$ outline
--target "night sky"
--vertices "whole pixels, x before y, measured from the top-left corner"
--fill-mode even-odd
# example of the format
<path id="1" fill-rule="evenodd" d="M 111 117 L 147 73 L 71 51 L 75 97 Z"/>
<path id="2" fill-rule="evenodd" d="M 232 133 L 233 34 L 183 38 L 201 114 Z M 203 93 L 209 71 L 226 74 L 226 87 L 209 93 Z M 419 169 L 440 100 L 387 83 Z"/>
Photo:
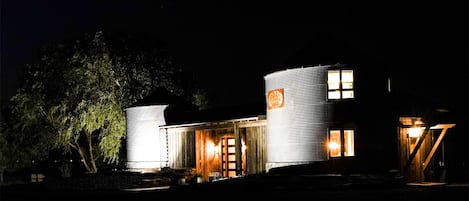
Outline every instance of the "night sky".
<path id="1" fill-rule="evenodd" d="M 42 45 L 55 41 L 77 37 L 100 30 L 111 32 L 143 33 L 162 41 L 167 45 L 176 62 L 186 71 L 194 73 L 199 82 L 214 96 L 213 105 L 220 106 L 260 103 L 265 101 L 263 76 L 274 71 L 289 68 L 288 64 L 300 53 L 313 48 L 331 51 L 331 47 L 351 51 L 356 55 L 374 59 L 393 71 L 397 82 L 408 86 L 410 92 L 420 95 L 430 95 L 435 99 L 467 106 L 468 17 L 466 1 L 426 1 L 422 4 L 405 1 L 393 1 L 383 4 L 379 1 L 312 1 L 308 4 L 284 2 L 268 3 L 261 1 L 144 1 L 63 1 L 41 1 L 1 0 L 1 101 L 4 106 L 8 98 L 12 96 L 19 85 L 24 66 L 39 56 L 37 51 Z"/>

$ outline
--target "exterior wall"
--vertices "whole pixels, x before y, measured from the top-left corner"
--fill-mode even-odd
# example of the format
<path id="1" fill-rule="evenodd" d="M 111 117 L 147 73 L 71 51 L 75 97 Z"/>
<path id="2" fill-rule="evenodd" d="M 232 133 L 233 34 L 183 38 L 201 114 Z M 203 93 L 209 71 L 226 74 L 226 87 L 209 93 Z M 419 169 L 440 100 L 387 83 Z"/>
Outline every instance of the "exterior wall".
<path id="1" fill-rule="evenodd" d="M 400 170 L 401 173 L 404 177 L 406 182 L 443 181 L 446 179 L 446 165 L 444 153 L 445 153 L 444 139 L 447 132 L 455 126 L 455 124 L 439 124 L 432 126 L 424 125 L 423 118 L 415 117 L 400 117 L 401 123 L 398 128 L 399 132 L 398 134 L 399 144 Z"/>
<path id="2" fill-rule="evenodd" d="M 327 134 L 328 122 L 326 121 L 327 115 L 327 98 L 326 71 L 330 66 L 315 66 L 317 67 L 299 68 L 286 70 L 273 73 L 265 76 L 265 89 L 266 97 L 269 97 L 269 91 L 280 89 L 284 91 L 284 102 L 282 107 L 267 110 L 267 150 L 268 154 L 267 161 L 267 170 L 271 168 L 293 165 L 304 164 L 327 160 Z"/>
<path id="3" fill-rule="evenodd" d="M 400 103 L 406 102 L 406 96 L 397 98 L 391 94 L 386 75 L 379 66 L 353 65 L 333 65 L 304 67 L 275 72 L 265 76 L 265 92 L 267 103 L 266 119 L 258 117 L 223 121 L 175 125 L 166 125 L 162 114 L 166 106 L 146 106 L 126 109 L 127 125 L 127 143 L 128 161 L 127 166 L 131 169 L 155 169 L 166 167 L 177 169 L 194 169 L 208 180 L 216 173 L 222 174 L 222 137 L 233 137 L 236 141 L 236 175 L 242 175 L 266 172 L 274 168 L 289 167 L 297 165 L 306 165 L 299 168 L 308 167 L 311 173 L 358 173 L 395 170 L 399 169 L 406 174 L 407 181 L 423 181 L 425 176 L 420 164 L 434 142 L 428 138 L 421 147 L 422 151 L 417 154 L 408 171 L 404 171 L 403 166 L 413 145 L 406 136 L 406 132 L 399 124 L 399 117 L 402 113 Z M 339 69 L 353 69 L 353 85 L 354 97 L 349 99 L 328 99 L 327 71 Z M 329 130 L 350 129 L 354 131 L 354 155 L 333 157 L 328 147 L 329 139 Z M 323 164 L 320 168 L 310 165 Z M 270 102 L 271 94 L 274 100 Z"/>
<path id="4" fill-rule="evenodd" d="M 160 135 L 166 137 L 167 141 L 160 141 L 159 147 L 163 147 L 167 148 L 167 167 L 175 169 L 191 169 L 195 168 L 195 172 L 203 176 L 206 181 L 216 178 L 225 177 L 223 173 L 222 162 L 223 153 L 222 148 L 222 138 L 228 137 L 236 139 L 236 158 L 237 163 L 236 175 L 240 175 L 253 174 L 265 172 L 265 135 L 266 121 L 257 119 L 246 120 L 244 119 L 237 119 L 239 120 L 200 123 L 185 125 L 180 125 L 162 126 L 160 129 Z"/>
<path id="5" fill-rule="evenodd" d="M 167 105 L 153 105 L 151 106 L 141 106 L 128 108 L 125 110 L 126 114 L 127 154 L 127 168 L 136 171 L 153 171 L 165 166 L 166 166 L 167 156 L 167 150 L 160 146 L 154 146 L 166 142 L 165 136 L 160 135 L 158 127 L 165 124 L 164 111 Z"/>
<path id="6" fill-rule="evenodd" d="M 354 69 L 355 79 L 355 98 L 349 101 L 338 101 L 330 106 L 330 112 L 333 118 L 334 126 L 345 128 L 354 128 L 356 135 L 355 143 L 356 151 L 355 157 L 347 158 L 341 158 L 342 161 L 338 161 L 337 166 L 344 162 L 350 169 L 342 171 L 357 172 L 387 172 L 393 170 L 398 170 L 398 144 L 396 136 L 397 131 L 396 126 L 399 121 L 395 100 L 393 100 L 387 86 L 387 77 L 381 66 L 367 65 L 361 65 L 357 66 L 349 66 Z M 336 167 L 337 169 L 341 169 L 341 167 Z"/>
<path id="7" fill-rule="evenodd" d="M 267 153 L 266 152 L 266 126 L 258 126 L 254 127 L 249 127 L 245 128 L 246 135 L 246 147 L 247 145 L 246 154 L 246 162 L 247 160 L 246 169 L 246 174 L 254 174 L 266 172 Z"/>
<path id="8" fill-rule="evenodd" d="M 395 113 L 387 86 L 387 78 L 383 69 L 378 66 L 336 64 L 323 66 L 311 66 L 291 69 L 275 72 L 265 76 L 265 90 L 268 108 L 269 108 L 269 92 L 281 89 L 284 94 L 282 106 L 267 109 L 267 170 L 272 168 L 306 164 L 327 164 L 327 168 L 323 168 L 324 171 L 336 173 L 376 171 L 394 169 L 398 169 L 396 126 L 398 119 Z M 347 69 L 353 70 L 353 82 L 354 98 L 333 100 L 328 98 L 327 74 L 328 70 Z M 355 152 L 354 156 L 329 157 L 328 138 L 328 132 L 332 129 L 350 129 L 354 131 L 354 146 Z"/>
<path id="9" fill-rule="evenodd" d="M 195 146 L 195 130 L 191 129 L 169 129 L 164 131 L 167 135 L 168 159 L 168 167 L 171 167 L 175 169 L 195 168 L 195 155 L 196 151 Z M 162 146 L 166 146 L 163 143 Z"/>
<path id="10" fill-rule="evenodd" d="M 221 143 L 222 145 L 221 137 L 234 137 L 233 129 L 202 129 L 196 131 L 196 161 L 198 161 L 196 164 L 196 173 L 203 175 L 205 180 L 208 181 L 214 178 L 222 177 L 223 174 L 222 169 L 222 162 Z"/>
<path id="11" fill-rule="evenodd" d="M 214 146 L 219 146 L 218 139 L 224 135 L 234 136 L 236 140 L 237 160 L 237 175 L 261 173 L 277 167 L 324 162 L 329 163 L 328 170 L 338 172 L 355 172 L 380 168 L 388 169 L 396 168 L 398 158 L 396 153 L 396 125 L 397 119 L 393 112 L 392 102 L 388 101 L 387 81 L 378 67 L 339 65 L 328 65 L 297 68 L 272 73 L 265 76 L 265 90 L 267 102 L 266 120 L 257 118 L 238 119 L 225 121 L 175 125 L 166 125 L 153 128 L 155 135 L 145 141 L 142 133 L 137 138 L 135 133 L 140 132 L 130 122 L 140 122 L 135 117 L 128 116 L 128 146 L 129 168 L 138 159 L 141 163 L 145 160 L 154 161 L 153 168 L 169 167 L 178 169 L 183 168 L 196 168 L 200 174 L 208 175 L 220 166 L 220 159 L 214 160 L 214 168 L 206 164 L 209 160 L 207 154 L 207 142 L 214 142 Z M 328 100 L 327 71 L 337 69 L 354 69 L 354 98 L 341 100 Z M 355 134 L 354 142 L 355 154 L 351 157 L 330 157 L 328 147 L 330 129 L 353 129 Z M 277 90 L 283 95 L 273 107 L 268 101 L 269 92 Z M 143 159 L 141 155 L 137 156 L 135 150 L 143 150 L 144 146 L 155 151 L 145 153 L 154 153 L 151 159 Z M 137 109 L 127 109 L 128 115 L 143 115 L 148 112 L 137 112 Z M 220 132 L 221 128 L 230 130 L 230 132 Z M 164 124 L 164 119 L 155 126 Z M 144 145 L 149 141 L 153 146 Z M 142 118 L 141 122 L 147 121 Z"/>

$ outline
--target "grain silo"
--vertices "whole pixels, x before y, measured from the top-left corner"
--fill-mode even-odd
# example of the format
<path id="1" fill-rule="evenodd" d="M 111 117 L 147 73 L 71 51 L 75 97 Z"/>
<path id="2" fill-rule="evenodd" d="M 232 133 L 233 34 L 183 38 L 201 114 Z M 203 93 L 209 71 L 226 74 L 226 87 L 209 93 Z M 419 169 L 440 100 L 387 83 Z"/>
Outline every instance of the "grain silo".
<path id="1" fill-rule="evenodd" d="M 167 147 L 161 145 L 166 145 L 166 135 L 159 135 L 159 126 L 166 124 L 164 116 L 164 111 L 168 105 L 151 105 L 149 106 L 138 106 L 125 109 L 126 114 L 127 154 L 127 169 L 135 171 L 152 171 L 167 166 Z"/>
<path id="2" fill-rule="evenodd" d="M 327 117 L 327 71 L 331 66 L 315 66 L 311 67 L 304 67 L 284 70 L 271 73 L 265 76 L 265 90 L 267 102 L 267 160 L 266 169 L 268 170 L 272 168 L 293 165 L 308 164 L 318 161 L 324 161 L 328 159 L 327 150 L 327 130 L 328 126 Z"/>

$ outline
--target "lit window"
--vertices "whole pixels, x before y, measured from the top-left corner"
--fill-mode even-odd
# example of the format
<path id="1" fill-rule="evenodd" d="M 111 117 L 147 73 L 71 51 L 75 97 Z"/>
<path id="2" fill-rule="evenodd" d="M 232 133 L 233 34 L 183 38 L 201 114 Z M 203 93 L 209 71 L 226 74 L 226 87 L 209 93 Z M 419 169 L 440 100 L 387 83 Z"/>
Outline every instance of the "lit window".
<path id="1" fill-rule="evenodd" d="M 348 91 L 344 91 L 346 90 L 342 91 L 342 97 L 343 99 L 352 98 L 354 97 L 353 91 L 347 90 Z"/>
<path id="2" fill-rule="evenodd" d="M 343 89 L 352 89 L 353 87 L 353 70 L 342 70 L 342 79 Z"/>
<path id="3" fill-rule="evenodd" d="M 344 130 L 344 156 L 353 156 L 355 155 L 354 150 L 354 131 L 352 130 Z"/>
<path id="4" fill-rule="evenodd" d="M 340 70 L 332 70 L 328 72 L 328 84 L 329 90 L 333 90 L 340 89 Z"/>
<path id="5" fill-rule="evenodd" d="M 341 143 L 340 130 L 332 130 L 330 131 L 329 144 L 328 144 L 330 151 L 330 156 L 333 157 L 340 157 L 341 155 Z"/>
<path id="6" fill-rule="evenodd" d="M 329 70 L 327 78 L 328 78 L 327 82 L 328 86 L 328 99 L 347 99 L 354 98 L 354 85 L 353 83 L 354 79 L 353 70 Z"/>
<path id="7" fill-rule="evenodd" d="M 336 129 L 338 130 L 330 130 L 329 133 L 329 144 L 328 142 L 329 153 L 330 157 L 353 156 L 355 156 L 354 145 L 354 130 L 342 130 Z"/>
<path id="8" fill-rule="evenodd" d="M 338 90 L 334 91 L 329 91 L 328 93 L 329 99 L 340 99 L 340 91 Z"/>

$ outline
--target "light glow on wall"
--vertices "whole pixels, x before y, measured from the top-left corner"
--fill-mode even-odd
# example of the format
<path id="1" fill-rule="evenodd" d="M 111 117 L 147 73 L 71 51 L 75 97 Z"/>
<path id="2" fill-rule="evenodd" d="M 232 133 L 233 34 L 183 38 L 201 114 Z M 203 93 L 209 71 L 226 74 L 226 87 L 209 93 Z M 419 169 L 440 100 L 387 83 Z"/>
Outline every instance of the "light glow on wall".
<path id="1" fill-rule="evenodd" d="M 328 142 L 328 133 L 329 122 L 327 122 L 327 105 L 332 103 L 327 101 L 328 94 L 327 72 L 334 66 L 326 65 L 328 66 L 314 66 L 297 68 L 284 70 L 271 73 L 265 76 L 265 89 L 266 101 L 268 101 L 268 96 L 270 91 L 279 89 L 283 89 L 284 95 L 284 106 L 280 109 L 267 109 L 266 118 L 267 122 L 266 131 L 266 166 L 265 166 L 267 173 L 271 168 L 283 167 L 293 165 L 310 164 L 315 162 L 328 160 L 329 149 L 325 146 Z M 331 79 L 328 79 L 333 88 L 340 88 L 340 75 L 337 71 L 336 74 L 331 73 Z M 341 91 L 337 90 L 336 94 L 339 98 L 341 95 Z"/>
<path id="2" fill-rule="evenodd" d="M 165 139 L 160 136 L 159 130 L 159 126 L 165 124 L 164 111 L 167 105 L 157 105 L 153 106 L 143 106 L 128 108 L 126 110 L 126 118 L 127 162 L 127 168 L 142 171 L 142 169 L 152 169 L 164 167 L 166 163 L 167 153 L 165 153 L 166 147 L 160 147 L 164 143 L 159 143 Z"/>
<path id="3" fill-rule="evenodd" d="M 220 147 L 216 145 L 215 145 L 213 141 L 207 141 L 206 143 L 207 151 L 207 155 L 212 156 L 218 156 L 220 151 Z"/>
<path id="4" fill-rule="evenodd" d="M 423 128 L 421 127 L 413 127 L 408 129 L 408 133 L 409 137 L 417 138 L 420 137 Z"/>

